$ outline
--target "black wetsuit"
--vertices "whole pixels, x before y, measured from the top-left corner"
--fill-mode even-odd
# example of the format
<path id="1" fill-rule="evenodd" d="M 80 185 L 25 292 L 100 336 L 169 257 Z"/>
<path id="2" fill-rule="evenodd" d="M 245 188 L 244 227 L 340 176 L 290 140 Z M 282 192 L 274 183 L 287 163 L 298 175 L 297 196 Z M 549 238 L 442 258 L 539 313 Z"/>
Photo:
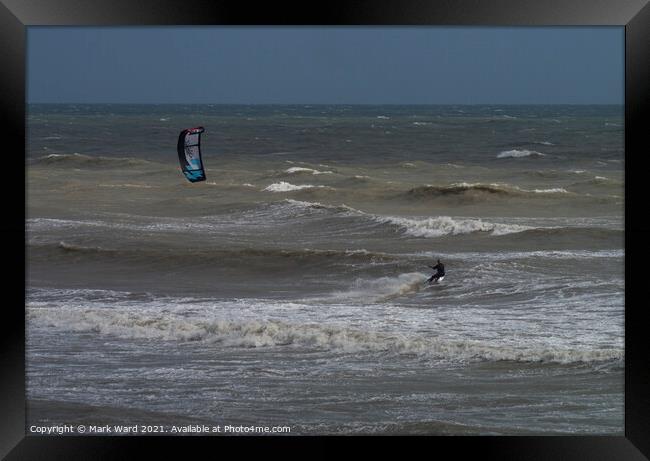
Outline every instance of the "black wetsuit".
<path id="1" fill-rule="evenodd" d="M 431 276 L 428 280 L 428 282 L 430 282 L 434 280 L 438 281 L 437 280 L 445 275 L 444 265 L 443 264 L 439 262 L 434 266 L 428 266 L 437 271 L 436 273 Z"/>

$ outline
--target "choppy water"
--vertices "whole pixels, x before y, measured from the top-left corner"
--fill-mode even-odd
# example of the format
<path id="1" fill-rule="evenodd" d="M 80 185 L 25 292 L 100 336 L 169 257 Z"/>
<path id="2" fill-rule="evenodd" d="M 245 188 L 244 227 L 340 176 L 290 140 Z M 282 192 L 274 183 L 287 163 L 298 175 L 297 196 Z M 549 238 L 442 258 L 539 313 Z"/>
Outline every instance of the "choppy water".
<path id="1" fill-rule="evenodd" d="M 623 433 L 624 244 L 623 108 L 609 106 L 32 106 L 28 110 L 27 208 L 28 256 L 28 396 L 34 399 L 156 411 L 220 422 L 291 425 L 294 433 L 374 433 L 462 434 L 577 433 Z M 181 128 L 204 125 L 203 152 L 208 181 L 190 185 L 179 172 L 175 146 Z M 448 273 L 443 283 L 427 288 L 428 265 L 441 258 Z"/>

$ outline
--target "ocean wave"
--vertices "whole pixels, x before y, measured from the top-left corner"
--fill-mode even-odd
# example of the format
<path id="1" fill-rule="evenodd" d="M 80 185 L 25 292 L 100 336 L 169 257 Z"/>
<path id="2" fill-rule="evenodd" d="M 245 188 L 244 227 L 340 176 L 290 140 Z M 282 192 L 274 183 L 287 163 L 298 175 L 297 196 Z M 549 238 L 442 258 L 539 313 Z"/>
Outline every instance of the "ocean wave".
<path id="1" fill-rule="evenodd" d="M 365 183 L 369 182 L 372 178 L 366 175 L 354 175 L 347 178 L 348 181 L 354 184 L 358 184 Z"/>
<path id="2" fill-rule="evenodd" d="M 26 221 L 31 233 L 36 229 L 66 230 L 82 227 L 111 229 L 131 231 L 163 233 L 214 232 L 221 229 L 234 232 L 242 228 L 249 229 L 251 223 L 273 226 L 277 223 L 295 222 L 299 227 L 305 218 L 312 223 L 314 218 L 335 225 L 336 220 L 353 220 L 357 229 L 365 229 L 369 232 L 393 232 L 408 237 L 433 238 L 471 234 L 482 234 L 496 238 L 512 234 L 518 239 L 567 238 L 573 240 L 588 239 L 602 242 L 622 238 L 624 230 L 618 228 L 604 227 L 596 223 L 577 223 L 573 225 L 547 223 L 542 225 L 529 222 L 514 223 L 506 218 L 506 222 L 493 222 L 473 217 L 454 217 L 446 216 L 424 217 L 410 217 L 390 216 L 367 213 L 345 205 L 331 205 L 288 199 L 241 213 L 236 213 L 227 219 L 202 219 L 197 221 L 173 220 L 139 223 L 104 221 L 80 221 L 45 218 L 34 218 Z M 69 251 L 93 249 L 93 247 L 83 248 L 76 248 L 69 242 L 61 242 L 55 249 Z M 43 242 L 31 241 L 28 247 L 44 252 L 50 244 L 43 246 Z M 202 259 L 213 250 L 206 250 L 195 255 L 185 252 L 186 257 Z M 125 257 L 138 255 L 127 250 Z M 383 230 L 377 227 L 377 223 L 386 226 Z M 230 249 L 235 253 L 241 249 Z M 145 251 L 144 247 L 137 251 Z"/>
<path id="3" fill-rule="evenodd" d="M 513 224 L 502 224 L 487 222 L 480 219 L 454 218 L 447 216 L 443 216 L 427 218 L 413 218 L 393 217 L 375 216 L 374 220 L 381 223 L 387 223 L 397 226 L 407 235 L 415 237 L 423 237 L 432 238 L 450 235 L 456 235 L 476 233 L 489 233 L 492 235 L 503 235 L 520 232 L 530 229 L 530 226 L 525 226 Z"/>
<path id="4" fill-rule="evenodd" d="M 72 252 L 76 251 L 83 252 L 95 252 L 110 251 L 98 246 L 90 246 L 76 245 L 71 243 L 67 243 L 63 241 L 54 246 L 63 250 Z"/>
<path id="5" fill-rule="evenodd" d="M 560 193 L 567 194 L 570 192 L 563 188 L 550 188 L 548 189 L 534 189 L 531 191 L 524 191 L 527 192 L 531 192 L 539 194 L 553 194 Z"/>
<path id="6" fill-rule="evenodd" d="M 511 238 L 513 234 L 520 238 L 559 237 L 587 238 L 601 240 L 622 237 L 624 230 L 590 226 L 539 226 L 508 223 L 498 223 L 490 222 L 477 218 L 465 218 L 444 216 L 430 217 L 404 217 L 369 215 L 374 221 L 395 226 L 405 235 L 413 237 L 433 238 L 471 234 L 486 234 L 494 237 Z"/>
<path id="7" fill-rule="evenodd" d="M 92 156 L 76 153 L 71 154 L 51 154 L 33 159 L 32 163 L 38 165 L 54 165 L 70 167 L 108 167 L 137 166 L 152 165 L 152 162 L 142 159 L 123 157 Z"/>
<path id="8" fill-rule="evenodd" d="M 620 181 L 602 176 L 594 176 L 593 178 L 573 183 L 572 185 L 575 186 L 591 185 L 598 186 L 605 186 L 621 187 L 625 184 Z"/>
<path id="9" fill-rule="evenodd" d="M 494 184 L 470 183 L 461 182 L 443 186 L 435 186 L 431 185 L 419 186 L 411 189 L 406 192 L 406 197 L 413 199 L 435 198 L 456 196 L 476 199 L 490 197 L 521 197 L 539 194 L 569 194 L 570 192 L 565 189 L 561 188 L 537 189 L 529 190 L 510 185 L 493 183 Z"/>
<path id="10" fill-rule="evenodd" d="M 468 194 L 469 193 L 483 193 L 499 195 L 511 195 L 517 191 L 513 189 L 502 187 L 496 184 L 480 184 L 457 183 L 445 186 L 438 186 L 428 185 L 415 187 L 407 191 L 406 196 L 414 198 L 420 198 Z"/>
<path id="11" fill-rule="evenodd" d="M 298 174 L 302 174 L 302 173 L 314 175 L 333 174 L 333 172 L 331 171 L 320 171 L 315 169 L 303 167 L 292 167 L 285 170 L 284 169 L 284 173 L 293 175 Z"/>
<path id="12" fill-rule="evenodd" d="M 535 238 L 533 239 L 556 237 L 570 237 L 576 240 L 584 239 L 601 240 L 610 240 L 614 238 L 623 238 L 624 231 L 620 229 L 613 229 L 598 227 L 568 227 L 559 226 L 555 227 L 531 227 L 518 232 L 516 238 Z"/>
<path id="13" fill-rule="evenodd" d="M 288 218 L 299 220 L 304 217 L 318 216 L 322 217 L 335 216 L 364 215 L 364 213 L 344 204 L 338 205 L 329 205 L 316 202 L 312 202 L 289 199 L 279 201 L 259 204 L 222 214 L 190 218 L 177 217 L 179 218 L 132 215 L 127 214 L 119 215 L 99 215 L 93 219 L 27 218 L 27 226 L 32 232 L 41 231 L 87 228 L 102 228 L 126 231 L 149 232 L 153 233 L 180 232 L 184 233 L 191 232 L 213 232 L 222 229 L 232 230 L 244 225 L 248 230 L 252 224 L 258 227 L 286 224 Z M 193 197 L 181 197 L 173 199 L 173 204 L 192 201 Z"/>
<path id="14" fill-rule="evenodd" d="M 82 245 L 61 241 L 56 244 L 29 244 L 30 258 L 43 257 L 61 258 L 61 254 L 98 259 L 104 258 L 113 262 L 121 260 L 135 261 L 160 266 L 161 262 L 165 262 L 174 267 L 180 267 L 186 264 L 191 264 L 230 261 L 232 267 L 238 264 L 247 265 L 253 260 L 267 264 L 275 262 L 281 266 L 286 264 L 288 260 L 304 263 L 314 264 L 359 262 L 366 263 L 390 262 L 396 260 L 398 256 L 380 252 L 374 252 L 363 249 L 326 249 L 308 248 L 294 249 L 272 248 L 215 248 L 193 249 L 184 248 L 176 250 L 169 248 L 158 248 L 121 249 Z"/>
<path id="15" fill-rule="evenodd" d="M 513 149 L 515 150 L 503 151 L 497 155 L 497 158 L 511 158 L 532 157 L 541 157 L 546 155 L 537 151 L 523 150 L 519 150 Z"/>
<path id="16" fill-rule="evenodd" d="M 538 180 L 539 178 L 548 179 L 562 179 L 569 178 L 573 176 L 572 172 L 561 171 L 559 170 L 539 169 L 541 170 L 526 170 L 518 173 L 525 176 L 534 178 L 534 180 Z"/>
<path id="17" fill-rule="evenodd" d="M 474 261 L 487 259 L 491 261 L 503 261 L 536 258 L 569 260 L 584 259 L 602 259 L 623 258 L 626 252 L 622 249 L 609 249 L 607 250 L 546 250 L 524 251 L 505 251 L 485 253 L 486 252 L 468 252 L 456 253 L 434 252 L 430 251 L 415 253 L 410 257 L 424 257 L 429 259 L 438 258 L 472 262 Z"/>
<path id="18" fill-rule="evenodd" d="M 414 272 L 401 274 L 396 277 L 382 277 L 375 279 L 356 279 L 348 290 L 336 292 L 330 295 L 328 299 L 360 302 L 384 302 L 405 295 L 418 292 L 422 289 L 427 277 L 421 273 Z"/>
<path id="19" fill-rule="evenodd" d="M 505 344 L 497 344 L 486 341 L 449 339 L 435 335 L 409 334 L 362 330 L 335 324 L 313 323 L 295 323 L 272 319 L 190 318 L 171 312 L 145 312 L 128 309 L 37 307 L 28 304 L 27 321 L 29 327 L 61 329 L 65 331 L 88 332 L 131 339 L 140 339 L 187 342 L 200 342 L 217 347 L 259 348 L 274 347 L 299 347 L 347 353 L 365 352 L 414 355 L 454 362 L 497 361 L 575 363 L 586 363 L 624 360 L 623 351 L 615 348 L 589 349 L 550 345 L 523 345 L 519 347 Z"/>
<path id="20" fill-rule="evenodd" d="M 344 204 L 334 205 L 325 204 L 318 202 L 313 202 L 290 199 L 286 199 L 279 203 L 280 205 L 302 210 L 327 210 L 331 212 L 362 215 L 366 215 L 366 213 L 360 210 L 348 206 Z"/>
<path id="21" fill-rule="evenodd" d="M 113 188 L 142 188 L 147 189 L 157 187 L 161 187 L 159 186 L 155 186 L 143 184 L 133 184 L 126 183 L 122 184 L 98 184 L 98 187 Z"/>
<path id="22" fill-rule="evenodd" d="M 294 185 L 287 182 L 281 181 L 278 183 L 274 183 L 270 185 L 263 189 L 263 191 L 278 192 L 289 192 L 301 190 L 306 189 L 331 189 L 331 187 L 322 185 L 308 185 L 310 184 L 302 185 Z"/>
<path id="23" fill-rule="evenodd" d="M 254 188 L 258 187 L 250 183 L 241 183 L 241 184 L 229 182 L 225 182 L 221 183 L 216 181 L 206 181 L 202 183 L 205 186 L 210 186 L 218 188 L 222 188 L 228 190 L 235 190 L 244 188 L 247 189 Z"/>

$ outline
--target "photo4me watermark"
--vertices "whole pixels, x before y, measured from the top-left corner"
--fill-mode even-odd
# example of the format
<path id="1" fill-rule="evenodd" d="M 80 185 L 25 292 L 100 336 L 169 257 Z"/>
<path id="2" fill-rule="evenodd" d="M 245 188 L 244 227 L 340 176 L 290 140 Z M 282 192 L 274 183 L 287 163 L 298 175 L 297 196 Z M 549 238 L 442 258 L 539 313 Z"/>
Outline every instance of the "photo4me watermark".
<path id="1" fill-rule="evenodd" d="M 140 435 L 161 434 L 169 435 L 198 434 L 218 434 L 222 435 L 235 434 L 291 434 L 291 426 L 232 425 L 227 424 L 217 425 L 192 424 L 188 425 L 103 425 L 77 425 L 65 424 L 63 425 L 32 425 L 28 427 L 28 434 L 45 435 L 131 435 L 136 434 Z"/>

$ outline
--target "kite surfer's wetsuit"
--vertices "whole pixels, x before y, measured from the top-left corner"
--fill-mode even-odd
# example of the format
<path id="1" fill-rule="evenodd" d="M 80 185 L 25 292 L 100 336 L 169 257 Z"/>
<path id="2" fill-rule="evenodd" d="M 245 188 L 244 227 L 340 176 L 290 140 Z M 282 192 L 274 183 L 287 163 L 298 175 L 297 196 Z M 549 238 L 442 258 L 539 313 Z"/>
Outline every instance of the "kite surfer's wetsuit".
<path id="1" fill-rule="evenodd" d="M 437 271 L 436 273 L 431 276 L 428 280 L 428 282 L 437 281 L 437 280 L 445 275 L 444 265 L 443 264 L 439 262 L 434 266 L 428 266 L 431 268 Z"/>

